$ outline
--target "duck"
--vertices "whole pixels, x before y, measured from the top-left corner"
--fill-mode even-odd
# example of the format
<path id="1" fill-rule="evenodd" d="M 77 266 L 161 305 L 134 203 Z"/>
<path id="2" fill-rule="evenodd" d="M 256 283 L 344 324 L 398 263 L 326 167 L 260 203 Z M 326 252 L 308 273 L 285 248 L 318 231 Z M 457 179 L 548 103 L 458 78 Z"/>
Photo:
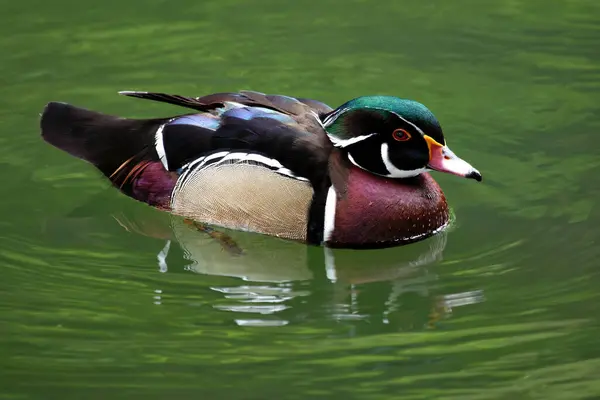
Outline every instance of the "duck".
<path id="1" fill-rule="evenodd" d="M 483 174 L 448 148 L 440 122 L 427 107 L 418 101 L 387 95 L 367 95 L 354 98 L 335 108 L 315 99 L 242 90 L 192 97 L 157 92 L 121 91 L 120 95 L 179 106 L 187 110 L 174 116 L 142 119 L 116 116 L 57 101 L 48 102 L 40 115 L 41 136 L 46 143 L 91 164 L 125 195 L 171 214 L 224 229 L 252 232 L 307 244 L 335 248 L 378 248 L 402 245 L 426 239 L 444 230 L 450 222 L 449 206 L 441 188 L 431 175 L 433 170 L 481 182 Z"/>

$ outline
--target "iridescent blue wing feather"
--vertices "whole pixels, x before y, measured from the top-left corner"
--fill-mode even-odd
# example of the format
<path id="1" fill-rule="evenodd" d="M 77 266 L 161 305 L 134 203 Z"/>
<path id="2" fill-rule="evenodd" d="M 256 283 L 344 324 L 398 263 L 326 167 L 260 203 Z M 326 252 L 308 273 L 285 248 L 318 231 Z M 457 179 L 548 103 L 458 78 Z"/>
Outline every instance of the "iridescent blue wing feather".
<path id="1" fill-rule="evenodd" d="M 259 113 L 267 113 L 271 111 L 288 116 L 305 131 L 320 135 L 324 134 L 320 120 L 328 113 L 332 111 L 331 107 L 321 102 L 309 99 L 299 99 L 283 95 L 270 95 L 253 91 L 241 91 L 237 93 L 217 93 L 199 97 L 189 97 L 160 93 L 136 91 L 121 91 L 122 95 L 172 104 L 194 109 L 203 112 L 209 112 L 219 115 L 231 109 L 237 109 L 239 105 L 260 109 Z M 239 110 L 234 113 L 244 114 L 249 112 Z M 290 119 L 281 121 L 291 123 Z M 257 115 L 251 111 L 249 115 Z"/>
<path id="2" fill-rule="evenodd" d="M 174 118 L 162 125 L 157 131 L 156 143 L 157 151 L 167 169 L 171 171 L 176 171 L 189 162 L 212 153 L 225 151 L 232 152 L 252 151 L 279 162 L 298 176 L 302 176 L 314 182 L 318 180 L 326 170 L 328 154 L 327 142 L 322 141 L 322 137 L 308 133 L 294 119 L 287 115 L 258 107 L 247 107 L 244 106 L 222 110 L 215 115 L 209 114 L 188 115 Z"/>

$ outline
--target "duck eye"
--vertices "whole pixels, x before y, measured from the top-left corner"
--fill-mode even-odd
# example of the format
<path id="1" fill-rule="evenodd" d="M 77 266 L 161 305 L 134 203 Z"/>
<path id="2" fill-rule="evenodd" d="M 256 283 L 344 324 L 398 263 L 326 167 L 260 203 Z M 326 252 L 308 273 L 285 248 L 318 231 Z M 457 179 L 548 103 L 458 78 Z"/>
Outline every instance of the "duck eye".
<path id="1" fill-rule="evenodd" d="M 406 141 L 410 139 L 412 137 L 411 136 L 406 130 L 402 129 L 395 129 L 392 134 L 393 138 L 397 141 Z"/>

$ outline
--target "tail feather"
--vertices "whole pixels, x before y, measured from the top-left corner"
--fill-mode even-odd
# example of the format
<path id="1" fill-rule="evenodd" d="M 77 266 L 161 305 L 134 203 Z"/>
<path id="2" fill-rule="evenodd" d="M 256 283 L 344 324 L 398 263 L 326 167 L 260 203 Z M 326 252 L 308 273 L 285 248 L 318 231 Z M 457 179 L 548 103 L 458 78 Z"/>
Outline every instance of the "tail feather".
<path id="1" fill-rule="evenodd" d="M 74 156 L 82 159 L 94 165 L 106 176 L 110 178 L 121 167 L 125 165 L 131 165 L 128 161 L 133 159 L 158 160 L 158 156 L 154 148 L 154 135 L 160 124 L 164 123 L 165 119 L 154 119 L 142 120 L 122 118 L 100 113 L 58 102 L 51 102 L 46 105 L 41 116 L 41 135 L 46 142 Z"/>

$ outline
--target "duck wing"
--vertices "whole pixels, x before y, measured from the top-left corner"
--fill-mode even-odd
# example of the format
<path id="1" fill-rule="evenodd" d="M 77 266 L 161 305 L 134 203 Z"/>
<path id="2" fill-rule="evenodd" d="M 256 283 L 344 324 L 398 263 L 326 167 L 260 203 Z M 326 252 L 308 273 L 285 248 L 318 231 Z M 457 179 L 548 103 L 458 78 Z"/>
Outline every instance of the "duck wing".
<path id="1" fill-rule="evenodd" d="M 332 148 L 325 135 L 314 129 L 312 133 L 306 129 L 306 125 L 291 115 L 268 108 L 249 106 L 233 102 L 225 102 L 217 109 L 200 113 L 180 115 L 171 118 L 149 119 L 131 119 L 107 115 L 62 103 L 52 102 L 47 105 L 42 115 L 42 135 L 46 141 L 71 154 L 92 163 L 113 180 L 132 176 L 128 173 L 145 163 L 160 161 L 167 171 L 177 173 L 184 165 L 213 153 L 257 153 L 273 164 L 281 164 L 295 176 L 305 178 L 315 185 L 321 182 L 327 172 L 327 161 Z"/>
<path id="2" fill-rule="evenodd" d="M 198 97 L 190 97 L 173 94 L 139 91 L 122 91 L 118 93 L 122 95 L 172 104 L 204 112 L 210 112 L 218 115 L 228 107 L 235 104 L 272 110 L 291 117 L 300 125 L 304 125 L 304 129 L 309 132 L 321 135 L 324 134 L 321 121 L 325 116 L 333 110 L 330 106 L 317 100 L 302 98 L 296 98 L 284 95 L 266 94 L 254 91 L 244 90 L 237 93 L 230 92 L 216 93 Z"/>
<path id="3" fill-rule="evenodd" d="M 125 193 L 137 199 L 162 208 L 170 208 L 176 192 L 181 215 L 192 209 L 188 202 L 213 199 L 210 204 L 220 204 L 217 199 L 226 199 L 228 193 L 243 189 L 238 198 L 250 188 L 256 199 L 247 202 L 254 207 L 274 207 L 277 199 L 280 210 L 277 219 L 291 218 L 301 226 L 308 195 L 312 198 L 308 217 L 307 238 L 318 243 L 323 233 L 323 218 L 327 192 L 330 185 L 331 153 L 336 151 L 328 140 L 319 116 L 327 106 L 282 96 L 268 97 L 251 91 L 239 94 L 215 94 L 192 100 L 176 96 L 168 97 L 169 102 L 194 108 L 200 112 L 159 119 L 132 119 L 102 114 L 62 103 L 49 103 L 42 114 L 42 135 L 46 141 L 71 154 L 92 163 Z M 229 227 L 258 214 L 258 210 L 247 206 L 236 210 L 237 202 L 228 202 L 230 220 Z M 201 187 L 207 188 L 216 185 L 211 192 L 214 197 L 198 196 Z M 303 204 L 281 202 L 282 196 L 285 201 L 299 201 Z M 214 215 L 224 209 L 219 207 L 212 211 Z M 288 195 L 275 195 L 282 190 Z M 289 235 L 283 231 L 275 235 Z M 256 182 L 248 186 L 247 181 Z"/>
<path id="4" fill-rule="evenodd" d="M 199 97 L 190 97 L 161 93 L 134 91 L 121 91 L 122 95 L 163 102 L 202 111 L 224 119 L 223 129 L 218 134 L 228 132 L 228 137 L 234 141 L 247 140 L 249 132 L 264 132 L 255 138 L 255 143 L 263 140 L 272 143 L 275 159 L 282 156 L 300 169 L 300 174 L 306 174 L 301 164 L 294 161 L 304 160 L 304 167 L 311 168 L 314 172 L 327 170 L 338 194 L 344 198 L 346 190 L 348 162 L 338 154 L 329 158 L 326 166 L 322 156 L 332 153 L 322 122 L 334 109 L 328 105 L 313 99 L 292 97 L 283 95 L 267 94 L 254 91 L 243 90 L 237 93 L 227 92 L 211 94 Z M 227 115 L 246 115 L 241 119 L 254 120 L 251 122 L 227 121 Z M 289 147 L 289 156 L 284 156 L 285 148 L 281 145 L 290 145 L 289 136 L 295 136 L 299 139 Z M 280 121 L 289 128 L 274 126 L 272 121 L 264 121 L 264 117 Z M 286 132 L 281 138 L 277 137 L 278 132 Z M 321 148 L 329 149 L 324 152 L 318 150 Z M 192 152 L 193 146 L 187 152 Z M 338 153 L 334 148 L 333 153 Z"/>
<path id="5" fill-rule="evenodd" d="M 281 164 L 295 175 L 306 178 L 315 184 L 321 180 L 326 170 L 327 161 L 332 148 L 325 136 L 312 134 L 306 131 L 303 126 L 287 116 L 276 112 L 266 112 L 262 109 L 242 106 L 230 109 L 224 112 L 217 118 L 206 114 L 189 115 L 172 119 L 159 127 L 156 136 L 157 152 L 166 169 L 170 171 L 176 171 L 189 162 L 213 153 L 256 153 Z"/>

